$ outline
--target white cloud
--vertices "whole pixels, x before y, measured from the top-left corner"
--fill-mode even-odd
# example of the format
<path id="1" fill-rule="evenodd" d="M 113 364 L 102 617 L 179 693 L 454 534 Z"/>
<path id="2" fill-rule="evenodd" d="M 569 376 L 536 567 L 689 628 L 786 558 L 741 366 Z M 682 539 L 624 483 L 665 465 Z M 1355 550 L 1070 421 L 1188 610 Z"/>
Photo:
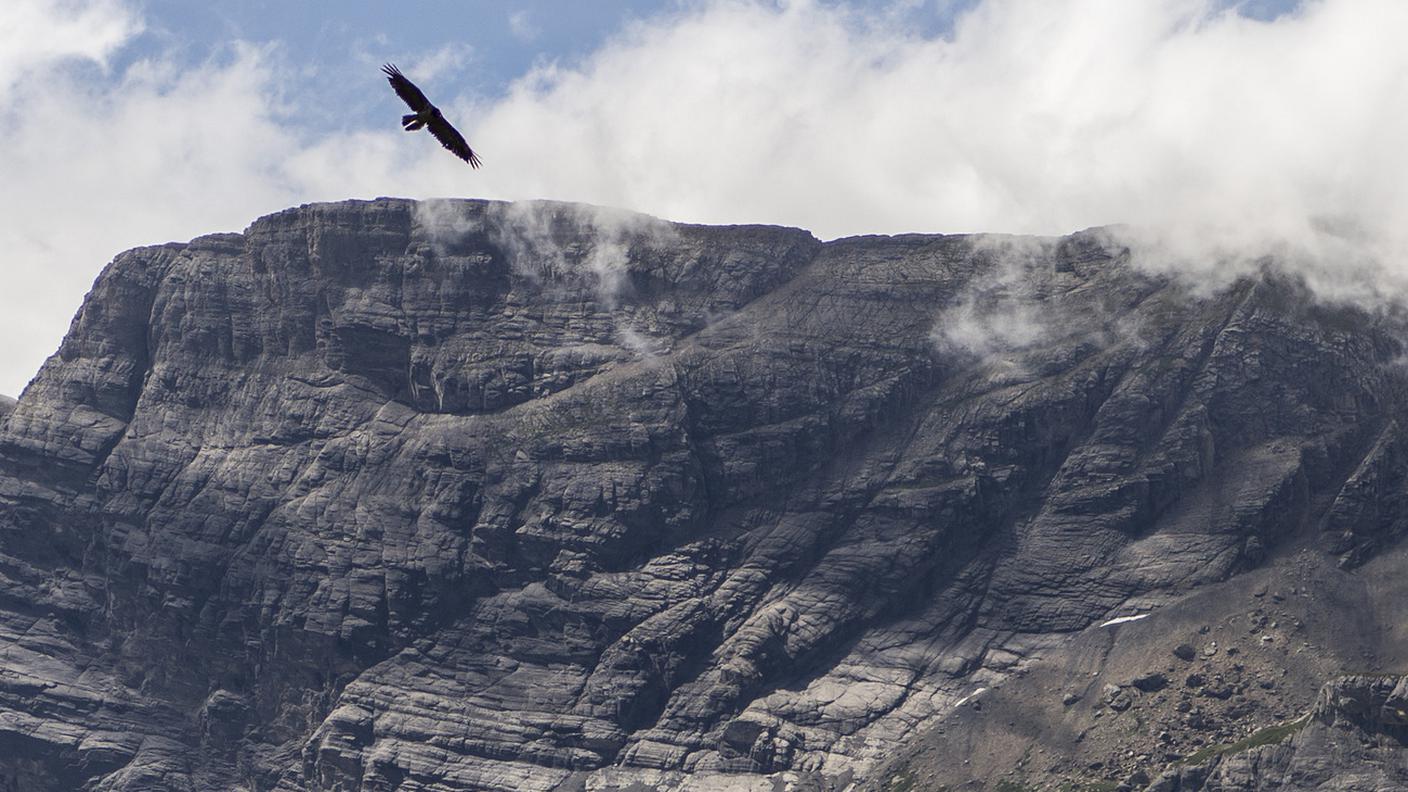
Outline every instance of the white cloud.
<path id="1" fill-rule="evenodd" d="M 0 374 L 0 392 L 16 392 L 57 344 L 81 297 L 102 264 L 125 248 L 243 227 L 254 216 L 295 197 L 279 177 L 278 162 L 291 143 L 265 96 L 268 80 L 261 51 L 236 47 L 228 63 L 178 72 L 159 62 L 138 62 L 110 90 L 58 66 L 17 85 L 0 108 L 12 120 L 0 125 L 0 171 L 5 174 L 6 188 L 0 192 L 0 249 L 5 250 L 6 305 L 0 316 Z"/>
<path id="2" fill-rule="evenodd" d="M 1042 312 L 1043 306 L 1033 301 L 997 298 L 980 303 L 975 295 L 968 295 L 957 304 L 941 313 L 935 327 L 935 340 L 945 347 L 984 358 L 1020 351 L 1050 334 Z"/>
<path id="3" fill-rule="evenodd" d="M 820 2 L 713 0 L 633 24 L 581 63 L 539 66 L 497 101 L 431 94 L 483 155 L 484 170 L 463 168 L 423 134 L 400 133 L 393 115 L 379 131 L 295 131 L 280 109 L 300 102 L 275 90 L 292 69 L 276 51 L 232 44 L 228 58 L 180 71 L 159 57 L 128 67 L 110 88 L 77 64 L 103 64 L 142 28 L 133 4 L 110 0 L 10 0 L 0 6 L 0 209 L 9 299 L 0 315 L 0 355 L 0 392 L 14 392 L 52 349 L 99 265 L 126 247 L 242 227 L 254 216 L 302 201 L 383 195 L 552 198 L 626 207 L 681 221 L 770 222 L 807 227 L 821 236 L 902 231 L 1061 233 L 1093 225 L 1137 223 L 1136 242 L 1151 260 L 1208 276 L 1270 252 L 1291 261 L 1324 289 L 1359 299 L 1401 290 L 1408 277 L 1408 151 L 1408 51 L 1398 39 L 1408 24 L 1408 4 L 1397 0 L 1308 0 L 1299 11 L 1264 22 L 1225 12 L 1222 0 L 982 0 L 943 39 L 925 38 L 904 27 L 916 4 L 869 15 Z M 425 78 L 467 67 L 470 49 L 450 46 L 412 65 Z M 387 90 L 374 73 L 367 90 Z"/>
<path id="4" fill-rule="evenodd" d="M 89 0 L 85 2 L 65 2 L 61 0 L 7 0 L 0 8 L 0 101 L 4 99 L 17 82 L 37 69 L 72 58 L 82 58 L 103 65 L 116 48 L 140 30 L 142 26 L 136 15 L 119 0 Z"/>
<path id="5" fill-rule="evenodd" d="M 984 231 L 1062 233 L 1093 225 L 1131 223 L 1155 230 L 1170 265 L 1195 267 L 1222 252 L 1247 257 L 1267 253 L 1351 262 L 1370 278 L 1401 277 L 1382 263 L 1400 259 L 1405 246 L 1404 138 L 1408 126 L 1408 49 L 1400 46 L 1408 5 L 1396 0 L 1320 0 L 1270 22 L 1254 21 L 1209 0 L 986 0 L 964 16 L 948 39 L 922 39 L 889 24 L 816 2 L 717 2 L 691 13 L 637 26 L 578 68 L 544 67 L 491 109 L 474 131 L 483 148 L 502 168 L 485 178 L 506 194 L 543 194 L 641 208 L 672 218 L 711 222 L 776 222 L 806 226 L 825 236 L 878 231 Z M 1338 263 L 1325 280 L 1343 275 Z"/>
<path id="6" fill-rule="evenodd" d="M 531 13 L 525 9 L 520 9 L 509 13 L 508 20 L 510 31 L 519 40 L 525 42 L 531 42 L 539 36 L 541 31 L 533 21 Z"/>
<path id="7" fill-rule="evenodd" d="M 426 54 L 408 59 L 402 70 L 416 80 L 428 83 L 447 73 L 459 72 L 473 59 L 474 48 L 468 44 L 458 43 L 448 43 Z"/>
<path id="8" fill-rule="evenodd" d="M 952 304 L 939 311 L 931 336 L 939 347 L 948 351 L 968 354 L 1008 368 L 1016 375 L 1025 376 L 1027 372 L 1022 352 L 1038 342 L 1088 334 L 1095 329 L 1066 316 L 1052 315 L 1058 308 L 1053 301 L 1043 301 L 1043 292 L 1048 291 L 1051 244 L 1028 237 L 980 237 L 975 240 L 975 250 L 985 254 L 993 263 L 992 268 L 964 287 Z"/>

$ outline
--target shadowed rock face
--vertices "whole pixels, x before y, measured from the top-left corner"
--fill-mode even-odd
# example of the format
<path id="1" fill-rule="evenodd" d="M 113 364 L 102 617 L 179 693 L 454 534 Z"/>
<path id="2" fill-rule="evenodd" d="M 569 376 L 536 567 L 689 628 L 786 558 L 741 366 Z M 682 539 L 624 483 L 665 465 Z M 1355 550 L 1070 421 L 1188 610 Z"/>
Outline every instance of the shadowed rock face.
<path id="1" fill-rule="evenodd" d="M 724 788 L 772 788 L 768 774 L 820 788 L 863 778 L 985 686 L 995 686 L 1107 619 L 1161 605 L 1264 564 L 1282 548 L 1308 546 L 1351 569 L 1374 558 L 1403 532 L 1405 455 L 1397 324 L 1312 302 L 1295 284 L 1265 277 L 1204 297 L 1141 271 L 1095 232 L 1061 239 L 913 236 L 819 241 L 793 228 L 687 226 L 576 205 L 383 200 L 306 206 L 257 220 L 247 231 L 122 253 L 100 277 L 60 349 L 0 423 L 0 789 L 222 789 L 297 790 L 666 788 L 713 779 Z"/>

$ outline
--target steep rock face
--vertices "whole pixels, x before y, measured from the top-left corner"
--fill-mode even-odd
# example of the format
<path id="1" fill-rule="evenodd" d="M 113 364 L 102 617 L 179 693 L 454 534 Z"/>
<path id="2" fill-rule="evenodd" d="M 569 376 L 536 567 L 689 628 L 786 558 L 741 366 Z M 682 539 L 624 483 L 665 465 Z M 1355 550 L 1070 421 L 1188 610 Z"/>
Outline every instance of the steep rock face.
<path id="1" fill-rule="evenodd" d="M 98 281 L 62 345 L 0 427 L 0 789 L 276 789 L 285 790 L 666 788 L 718 777 L 725 786 L 771 788 L 765 773 L 825 786 L 858 779 L 982 687 L 996 684 L 1103 619 L 1164 603 L 1262 564 L 1279 548 L 1305 543 L 1353 568 L 1390 546 L 1402 530 L 1401 346 L 1392 321 L 1316 304 L 1293 283 L 1265 276 L 1204 297 L 1141 271 L 1101 233 L 1042 239 L 913 236 L 820 241 L 792 228 L 683 226 L 584 206 L 382 200 L 301 207 L 258 220 L 249 230 L 119 255 Z"/>

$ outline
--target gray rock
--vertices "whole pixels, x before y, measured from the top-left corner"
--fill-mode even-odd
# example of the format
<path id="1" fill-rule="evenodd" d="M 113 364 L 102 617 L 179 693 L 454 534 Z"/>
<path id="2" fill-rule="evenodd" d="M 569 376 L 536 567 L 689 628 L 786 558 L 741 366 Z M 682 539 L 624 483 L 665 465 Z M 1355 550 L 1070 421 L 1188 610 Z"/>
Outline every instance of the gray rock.
<path id="1" fill-rule="evenodd" d="M 978 694 L 1132 601 L 1172 599 L 1265 563 L 1320 505 L 1331 527 L 1317 534 L 1360 569 L 1402 530 L 1395 500 L 1371 504 L 1403 479 L 1398 320 L 1315 304 L 1298 284 L 1267 274 L 1208 296 L 1144 272 L 1102 231 L 1055 239 L 911 236 L 819 240 L 794 228 L 689 226 L 566 204 L 379 200 L 305 206 L 262 218 L 245 231 L 122 253 L 99 278 L 65 339 L 0 426 L 0 789 L 436 789 L 671 788 L 690 775 L 737 787 L 767 773 L 786 783 L 845 786 L 957 710 L 974 719 L 1000 710 Z"/>
<path id="2" fill-rule="evenodd" d="M 1129 709 L 1134 702 L 1131 696 L 1123 687 L 1113 684 L 1106 684 L 1102 690 L 1102 698 L 1105 704 L 1116 712 L 1122 712 Z"/>
<path id="3" fill-rule="evenodd" d="M 1408 736 L 1408 723 L 1400 708 L 1408 683 L 1400 676 L 1357 675 L 1339 678 L 1323 686 L 1311 712 L 1299 719 L 1260 730 L 1242 742 L 1227 747 L 1201 765 L 1170 768 L 1148 786 L 1146 792 L 1197 792 L 1240 789 L 1270 792 L 1299 792 L 1305 790 L 1339 791 L 1408 788 L 1408 762 L 1403 745 Z"/>
<path id="4" fill-rule="evenodd" d="M 1130 684 L 1137 689 L 1143 692 L 1155 692 L 1164 688 L 1168 685 L 1168 679 L 1163 673 L 1155 672 L 1151 672 L 1132 679 Z"/>

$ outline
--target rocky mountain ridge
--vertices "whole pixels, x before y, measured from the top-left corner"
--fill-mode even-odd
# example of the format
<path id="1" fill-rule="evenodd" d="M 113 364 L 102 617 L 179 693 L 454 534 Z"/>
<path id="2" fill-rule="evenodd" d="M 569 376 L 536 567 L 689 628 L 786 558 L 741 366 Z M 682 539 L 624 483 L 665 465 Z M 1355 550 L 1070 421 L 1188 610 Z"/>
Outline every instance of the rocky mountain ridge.
<path id="1" fill-rule="evenodd" d="M 1299 640 L 1318 649 L 1208 667 L 1216 695 L 1199 712 L 1231 737 L 1308 708 L 1320 684 L 1348 670 L 1401 670 L 1403 642 L 1385 605 L 1395 593 L 1404 486 L 1402 321 L 1318 302 L 1293 280 L 1268 273 L 1207 296 L 1144 269 L 1101 231 L 1057 239 L 912 235 L 820 241 L 795 228 L 690 226 L 571 204 L 381 200 L 304 206 L 259 219 L 247 231 L 125 252 L 102 273 L 63 342 L 0 425 L 0 789 L 801 789 L 889 783 L 899 754 L 926 773 L 926 751 L 941 751 L 949 769 L 933 785 L 1019 783 L 1036 784 L 1129 782 L 1131 768 L 1111 758 L 1141 747 L 1152 782 L 1197 746 L 1144 751 L 1149 726 L 1177 712 L 1170 636 L 1205 644 L 1262 619 L 1268 653 Z M 1248 605 L 1268 585 L 1288 613 Z M 1268 696 L 1246 670 L 1281 678 Z M 1031 734 L 990 717 L 1017 712 Z M 1072 672 L 1103 685 L 1077 690 Z"/>

